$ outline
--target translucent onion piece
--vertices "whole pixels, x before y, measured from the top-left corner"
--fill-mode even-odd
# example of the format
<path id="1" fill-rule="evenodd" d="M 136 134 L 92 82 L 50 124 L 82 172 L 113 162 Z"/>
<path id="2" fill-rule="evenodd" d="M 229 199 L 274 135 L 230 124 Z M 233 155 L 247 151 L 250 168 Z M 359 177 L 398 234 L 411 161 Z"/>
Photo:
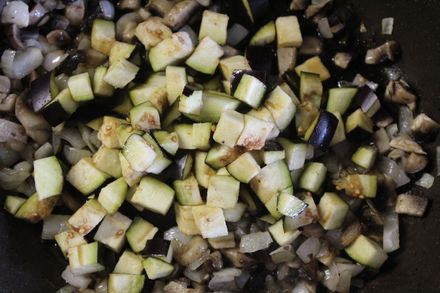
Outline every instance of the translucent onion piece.
<path id="1" fill-rule="evenodd" d="M 50 215 L 50 216 L 45 219 L 44 219 L 41 237 L 44 240 L 50 240 L 54 239 L 54 236 L 59 233 L 64 231 L 67 230 L 66 223 L 70 216 L 66 215 Z"/>
<path id="2" fill-rule="evenodd" d="M 324 38 L 329 39 L 333 38 L 333 34 L 331 31 L 328 19 L 325 17 L 321 19 L 320 19 L 318 23 L 318 29 L 320 33 Z"/>
<path id="3" fill-rule="evenodd" d="M 11 1 L 7 3 L 7 4 L 3 9 L 1 16 L 1 19 L 2 23 L 11 24 L 15 24 L 20 28 L 27 27 L 29 24 L 29 8 L 27 4 L 25 2 L 21 1 Z"/>
<path id="4" fill-rule="evenodd" d="M 398 120 L 398 124 L 399 134 L 407 134 L 411 133 L 411 126 L 413 123 L 413 112 L 406 106 L 401 106 L 400 108 L 399 106 Z"/>
<path id="5" fill-rule="evenodd" d="M 426 189 L 430 189 L 434 183 L 435 177 L 428 173 L 424 173 L 420 179 L 415 182 L 415 184 L 422 187 Z"/>
<path id="6" fill-rule="evenodd" d="M 391 177 L 396 184 L 396 188 L 404 185 L 410 182 L 410 180 L 405 173 L 401 167 L 394 161 L 384 157 L 381 157 L 378 161 L 377 167 L 378 171 L 382 172 L 382 173 Z"/>
<path id="7" fill-rule="evenodd" d="M 311 256 L 312 258 L 316 256 L 320 249 L 320 244 L 319 240 L 315 237 L 310 237 L 301 244 L 298 248 L 296 252 L 298 256 L 304 263 L 309 263 L 311 260 Z"/>
<path id="8" fill-rule="evenodd" d="M 324 276 L 322 282 L 323 285 L 327 287 L 330 291 L 335 291 L 339 282 L 340 278 L 339 276 L 339 272 L 336 265 L 333 263 L 325 270 L 324 271 Z"/>
<path id="9" fill-rule="evenodd" d="M 174 240 L 178 242 L 182 245 L 184 245 L 188 243 L 191 239 L 193 237 L 184 234 L 179 230 L 177 226 L 175 227 L 173 227 L 168 230 L 164 232 L 164 239 L 170 241 Z"/>
<path id="10" fill-rule="evenodd" d="M 71 128 L 64 128 L 60 131 L 55 133 L 57 135 L 68 142 L 72 147 L 80 149 L 84 148 L 86 145 L 82 138 L 80 133 L 77 129 Z"/>
<path id="11" fill-rule="evenodd" d="M 62 272 L 61 277 L 69 284 L 80 289 L 84 289 L 88 287 L 88 286 L 92 281 L 93 280 L 87 276 L 89 275 L 74 275 L 70 270 L 69 266 L 67 266 L 65 270 Z"/>
<path id="12" fill-rule="evenodd" d="M 12 169 L 6 168 L 4 168 L 0 170 L 0 187 L 6 190 L 13 190 L 17 188 L 19 186 L 31 175 L 29 171 L 20 171 Z"/>
<path id="13" fill-rule="evenodd" d="M 13 142 L 17 141 L 22 143 L 26 143 L 27 141 L 27 136 L 25 132 L 25 130 L 22 125 L 10 121 L 5 119 L 0 119 L 0 142 Z"/>
<path id="14" fill-rule="evenodd" d="M 382 34 L 385 35 L 392 35 L 393 31 L 394 22 L 394 18 L 392 17 L 388 17 L 390 18 L 383 18 L 381 22 L 381 26 Z"/>
<path id="15" fill-rule="evenodd" d="M 400 245 L 399 238 L 399 223 L 398 214 L 393 212 L 385 215 L 384 220 L 383 243 L 383 248 L 385 252 L 389 253 L 399 249 Z"/>
<path id="16" fill-rule="evenodd" d="M 29 74 L 43 63 L 43 57 L 42 53 L 40 49 L 35 47 L 30 47 L 17 51 L 9 50 L 5 50 L 2 56 L 1 61 L 1 65 L 4 73 L 9 77 L 15 79 L 21 79 Z"/>
<path id="17" fill-rule="evenodd" d="M 88 150 L 80 149 L 68 146 L 64 146 L 63 151 L 63 153 L 67 161 L 72 165 L 76 164 L 79 161 L 83 158 L 92 156 L 92 153 Z"/>
<path id="18" fill-rule="evenodd" d="M 268 248 L 271 243 L 273 242 L 269 232 L 265 231 L 267 232 L 259 232 L 248 234 L 242 236 L 240 242 L 240 252 L 245 253 L 250 253 L 254 252 Z"/>

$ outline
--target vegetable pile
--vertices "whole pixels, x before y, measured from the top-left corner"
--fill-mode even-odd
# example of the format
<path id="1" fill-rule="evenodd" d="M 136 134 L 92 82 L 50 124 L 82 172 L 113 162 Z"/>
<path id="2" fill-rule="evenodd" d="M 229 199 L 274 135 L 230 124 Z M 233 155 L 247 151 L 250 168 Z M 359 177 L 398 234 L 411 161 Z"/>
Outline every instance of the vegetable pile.
<path id="1" fill-rule="evenodd" d="M 417 97 L 395 66 L 401 48 L 393 39 L 381 44 L 367 43 L 364 23 L 348 7 L 335 5 L 332 1 L 276 0 L 211 1 L 207 0 L 152 0 L 145 4 L 138 0 L 48 1 L 1 1 L 1 19 L 9 47 L 2 50 L 0 84 L 0 186 L 6 193 L 4 207 L 12 216 L 33 223 L 43 221 L 42 240 L 55 242 L 68 264 L 61 276 L 68 284 L 58 292 L 203 292 L 221 291 L 314 292 L 324 287 L 333 292 L 349 292 L 379 272 L 391 252 L 399 250 L 399 214 L 423 217 L 429 200 L 413 190 L 414 184 L 429 190 L 435 178 L 424 171 L 429 160 L 422 144 L 436 136 L 440 125 L 425 114 L 417 112 Z M 392 34 L 393 19 L 383 21 L 385 34 Z M 370 81 L 365 76 L 380 76 L 380 80 Z"/>

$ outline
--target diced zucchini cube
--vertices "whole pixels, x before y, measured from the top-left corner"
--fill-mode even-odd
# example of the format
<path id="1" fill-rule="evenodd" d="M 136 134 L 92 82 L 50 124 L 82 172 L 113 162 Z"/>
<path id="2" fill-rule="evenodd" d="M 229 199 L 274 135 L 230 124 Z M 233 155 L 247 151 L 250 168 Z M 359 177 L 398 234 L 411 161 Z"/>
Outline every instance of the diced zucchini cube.
<path id="1" fill-rule="evenodd" d="M 192 140 L 193 138 L 193 125 L 191 124 L 178 124 L 174 126 L 174 130 L 177 134 L 179 143 L 179 148 L 182 149 L 195 149 L 195 147 Z"/>
<path id="2" fill-rule="evenodd" d="M 93 92 L 90 78 L 89 73 L 85 72 L 70 77 L 68 80 L 68 86 L 71 94 L 74 101 L 78 102 L 82 102 L 92 100 L 94 99 L 94 96 Z"/>
<path id="3" fill-rule="evenodd" d="M 168 104 L 167 92 L 166 87 L 166 76 L 160 73 L 150 75 L 150 76 L 145 84 L 142 84 L 130 90 L 129 95 L 133 105 L 137 105 L 148 101 L 152 103 L 156 107 L 160 113 L 163 113 Z"/>
<path id="4" fill-rule="evenodd" d="M 160 146 L 162 148 L 167 152 L 172 155 L 175 155 L 179 147 L 179 143 L 178 136 L 176 132 L 158 131 L 154 131 L 153 134 L 154 137 Z"/>
<path id="5" fill-rule="evenodd" d="M 121 249 L 125 241 L 125 232 L 129 227 L 132 221 L 127 217 L 118 212 L 113 215 L 107 215 L 99 227 L 98 230 L 94 236 L 94 240 L 98 241 L 102 243 L 114 251 L 118 253 Z"/>
<path id="6" fill-rule="evenodd" d="M 251 116 L 249 115 L 244 115 L 244 128 L 236 144 L 242 146 L 249 150 L 258 150 L 263 148 L 268 137 L 270 133 L 274 127 L 274 123 L 267 122 Z"/>
<path id="7" fill-rule="evenodd" d="M 110 65 L 111 65 L 122 59 L 127 59 L 129 58 L 136 47 L 134 44 L 125 43 L 123 42 L 115 41 L 112 46 L 109 55 L 109 61 Z"/>
<path id="8" fill-rule="evenodd" d="M 105 267 L 98 263 L 98 242 L 92 242 L 92 243 L 80 245 L 75 247 L 69 248 L 68 254 L 69 262 L 69 266 L 72 273 L 76 275 L 82 275 L 101 271 L 105 269 Z"/>
<path id="9" fill-rule="evenodd" d="M 277 208 L 280 213 L 286 216 L 294 217 L 297 216 L 305 210 L 308 206 L 305 202 L 298 198 L 290 194 L 282 192 L 278 197 Z"/>
<path id="10" fill-rule="evenodd" d="M 346 216 L 349 210 L 349 207 L 347 203 L 339 197 L 336 193 L 326 192 L 321 198 L 318 207 L 318 211 L 320 220 L 319 221 L 323 228 L 327 230 L 331 230 L 339 228 L 343 223 Z"/>
<path id="11" fill-rule="evenodd" d="M 161 129 L 160 122 L 160 118 L 158 110 L 148 101 L 133 107 L 130 111 L 130 120 L 133 128 L 138 130 L 147 131 L 154 129 Z"/>
<path id="12" fill-rule="evenodd" d="M 93 23 L 91 35 L 91 44 L 92 48 L 104 54 L 109 55 L 110 51 L 115 40 L 115 22 L 101 19 L 94 19 Z"/>
<path id="13" fill-rule="evenodd" d="M 303 44 L 303 40 L 297 16 L 284 16 L 282 17 L 278 17 L 275 22 L 276 31 L 277 39 L 277 43 L 278 47 L 299 47 Z"/>
<path id="14" fill-rule="evenodd" d="M 274 122 L 278 129 L 283 130 L 290 124 L 294 117 L 296 112 L 296 107 L 291 98 L 278 86 L 270 93 L 264 104 L 264 105 L 269 111 L 272 115 Z"/>
<path id="15" fill-rule="evenodd" d="M 234 248 L 236 245 L 234 235 L 234 233 L 230 232 L 225 236 L 222 236 L 214 238 L 210 238 L 208 239 L 208 243 L 215 249 L 221 249 L 230 248 Z"/>
<path id="16" fill-rule="evenodd" d="M 267 45 L 275 41 L 276 35 L 276 29 L 274 21 L 269 21 L 256 32 L 249 42 L 249 45 L 254 46 L 262 46 Z"/>
<path id="17" fill-rule="evenodd" d="M 388 258 L 387 254 L 383 251 L 382 247 L 372 240 L 365 236 L 361 234 L 345 249 L 346 253 L 353 259 L 360 264 L 368 266 L 377 269 L 379 269 L 382 265 Z"/>
<path id="18" fill-rule="evenodd" d="M 149 55 L 150 64 L 155 72 L 159 71 L 163 71 L 168 65 L 172 65 L 184 59 L 189 56 L 192 52 L 194 48 L 191 38 L 188 33 L 184 32 L 178 32 L 173 34 L 170 38 L 165 39 L 158 44 L 150 50 Z"/>
<path id="19" fill-rule="evenodd" d="M 204 203 L 201 197 L 200 192 L 196 178 L 193 175 L 183 180 L 178 180 L 174 181 L 173 185 L 176 192 L 176 196 L 178 200 L 181 205 L 199 205 Z"/>
<path id="20" fill-rule="evenodd" d="M 117 262 L 115 267 L 113 273 L 120 274 L 122 274 L 141 275 L 143 270 L 142 262 L 143 260 L 142 256 L 138 255 L 134 253 L 129 250 L 125 250 L 119 258 L 118 262 Z"/>
<path id="21" fill-rule="evenodd" d="M 267 165 L 279 160 L 284 160 L 286 157 L 286 155 L 284 150 L 280 150 L 278 151 L 260 151 L 261 159 L 262 159 L 264 164 Z"/>
<path id="22" fill-rule="evenodd" d="M 244 115 L 240 113 L 233 110 L 228 110 L 221 113 L 220 119 L 216 127 L 213 137 L 214 141 L 232 148 L 236 145 L 239 138 L 244 128 Z"/>
<path id="23" fill-rule="evenodd" d="M 104 116 L 102 125 L 101 126 L 98 133 L 98 138 L 102 143 L 102 144 L 108 148 L 120 148 L 122 145 L 119 144 L 119 142 L 116 130 L 121 125 L 126 125 L 126 121 L 124 120 L 109 116 Z"/>
<path id="24" fill-rule="evenodd" d="M 202 21 L 200 26 L 199 35 L 199 40 L 201 40 L 207 36 L 208 36 L 220 45 L 225 45 L 227 38 L 227 29 L 229 18 L 227 15 L 214 12 L 207 10 L 203 11 Z"/>
<path id="25" fill-rule="evenodd" d="M 127 140 L 125 145 L 122 151 L 122 153 L 133 169 L 138 172 L 143 172 L 147 170 L 153 163 L 157 156 L 157 154 L 154 150 L 153 146 L 149 145 L 142 136 L 136 134 L 132 134 Z"/>
<path id="26" fill-rule="evenodd" d="M 254 108 L 258 108 L 265 93 L 266 89 L 266 85 L 257 78 L 251 75 L 247 74 L 243 74 L 233 95 L 234 97 L 243 102 Z"/>
<path id="27" fill-rule="evenodd" d="M 106 215 L 106 211 L 98 201 L 94 199 L 91 199 L 86 202 L 69 218 L 68 222 L 74 231 L 78 232 L 81 235 L 85 235 L 89 233 L 93 228 L 97 226 Z"/>
<path id="28" fill-rule="evenodd" d="M 315 56 L 307 60 L 303 63 L 302 64 L 295 67 L 295 70 L 298 75 L 301 75 L 301 72 L 306 72 L 313 73 L 321 75 L 320 76 L 321 81 L 324 81 L 330 78 L 331 76 L 328 70 L 322 62 L 319 56 Z"/>
<path id="29" fill-rule="evenodd" d="M 104 80 L 104 76 L 106 75 L 107 71 L 107 67 L 103 66 L 98 66 L 100 67 L 96 68 L 95 73 L 93 79 L 93 90 L 94 94 L 98 96 L 109 97 L 113 95 L 114 91 L 114 87 L 109 84 L 105 81 Z"/>
<path id="30" fill-rule="evenodd" d="M 53 196 L 61 194 L 63 187 L 64 180 L 63 176 L 63 172 L 60 164 L 58 160 L 55 156 L 51 156 L 34 161 L 34 174 L 35 186 L 38 196 L 40 200 Z"/>
<path id="31" fill-rule="evenodd" d="M 327 169 L 323 163 L 312 162 L 307 164 L 301 176 L 299 183 L 300 188 L 307 190 L 314 193 L 318 191 L 325 180 L 326 176 Z"/>
<path id="32" fill-rule="evenodd" d="M 305 194 L 302 199 L 308 206 L 303 212 L 298 215 L 294 217 L 290 217 L 288 216 L 284 217 L 284 229 L 288 231 L 292 231 L 304 226 L 308 225 L 317 221 L 319 217 L 318 210 L 313 198 L 310 194 Z"/>
<path id="33" fill-rule="evenodd" d="M 194 216 L 192 212 L 192 206 L 186 206 L 180 205 L 176 203 L 174 206 L 175 213 L 176 217 L 176 220 L 179 230 L 183 233 L 187 235 L 196 235 L 201 234 L 199 229 L 195 222 Z"/>
<path id="34" fill-rule="evenodd" d="M 289 231 L 285 231 L 283 226 L 283 222 L 284 221 L 280 220 L 274 224 L 269 227 L 268 230 L 272 236 L 273 239 L 281 246 L 286 245 L 292 243 L 295 239 L 299 237 L 301 233 L 302 232 L 297 230 Z"/>
<path id="35" fill-rule="evenodd" d="M 86 157 L 81 159 L 77 164 L 73 165 L 66 176 L 66 180 L 71 184 L 84 195 L 87 195 L 91 193 L 101 186 L 109 176 L 95 167 L 91 159 Z"/>
<path id="36" fill-rule="evenodd" d="M 211 207 L 228 208 L 234 207 L 237 203 L 239 194 L 240 182 L 236 180 L 231 176 L 214 175 L 210 178 L 208 187 L 207 196 L 207 205 Z"/>
<path id="37" fill-rule="evenodd" d="M 171 37 L 172 33 L 171 29 L 166 26 L 166 25 L 162 23 L 162 19 L 159 17 L 149 17 L 148 19 L 138 24 L 135 31 L 135 35 L 144 46 L 146 50 L 148 50 L 158 45 L 162 41 L 167 38 Z"/>
<path id="38" fill-rule="evenodd" d="M 141 251 L 145 248 L 147 241 L 153 238 L 158 231 L 158 228 L 153 225 L 147 221 L 139 217 L 136 217 L 129 228 L 126 233 L 127 240 L 131 247 L 133 251 L 137 253 Z"/>
<path id="39" fill-rule="evenodd" d="M 360 146 L 353 155 L 352 157 L 352 161 L 358 165 L 368 170 L 372 167 L 375 161 L 377 152 L 375 148 L 371 146 Z"/>
<path id="40" fill-rule="evenodd" d="M 346 120 L 346 133 L 354 132 L 356 129 L 360 129 L 369 133 L 373 133 L 373 123 L 371 119 L 359 108 L 348 116 Z"/>
<path id="41" fill-rule="evenodd" d="M 116 88 L 123 88 L 135 78 L 138 71 L 139 71 L 139 67 L 128 61 L 124 59 L 120 59 L 112 64 L 109 68 L 105 76 L 104 77 L 104 81 Z"/>
<path id="42" fill-rule="evenodd" d="M 166 66 L 166 87 L 168 99 L 169 104 L 172 105 L 182 93 L 184 88 L 187 83 L 187 78 L 186 71 L 184 67 L 172 66 Z"/>
<path id="43" fill-rule="evenodd" d="M 148 279 L 153 280 L 166 277 L 167 276 L 171 274 L 174 270 L 174 266 L 169 263 L 162 260 L 158 258 L 153 257 L 149 257 L 143 261 L 143 265 L 147 275 Z"/>
<path id="44" fill-rule="evenodd" d="M 14 215 L 18 210 L 24 203 L 26 200 L 27 199 L 16 196 L 12 196 L 10 195 L 6 197 L 4 205 L 5 210 L 9 212 L 10 214 Z"/>
<path id="45" fill-rule="evenodd" d="M 64 255 L 65 256 L 67 257 L 69 249 L 75 247 L 85 244 L 87 244 L 87 242 L 84 237 L 80 234 L 72 230 L 68 230 L 70 231 L 64 231 L 55 235 L 54 237 L 56 241 L 58 246 Z"/>
<path id="46" fill-rule="evenodd" d="M 377 189 L 377 175 L 359 174 L 351 174 L 353 175 L 348 175 L 339 179 L 334 182 L 337 189 L 340 190 L 345 189 L 345 193 L 350 196 L 362 198 L 366 197 L 368 198 L 372 198 L 376 197 Z"/>
<path id="47" fill-rule="evenodd" d="M 193 69 L 197 71 L 205 74 L 210 75 L 214 74 L 218 66 L 220 57 L 224 55 L 223 49 L 213 40 L 207 36 L 201 40 L 191 56 L 186 60 L 186 65 Z"/>
<path id="48" fill-rule="evenodd" d="M 140 184 L 132 198 L 132 202 L 138 204 L 143 207 L 153 212 L 165 215 L 168 211 L 173 201 L 174 197 L 174 190 L 166 184 L 159 180 L 151 177 L 145 177 L 141 180 Z"/>
<path id="49" fill-rule="evenodd" d="M 272 196 L 270 200 L 265 203 L 264 204 L 266 208 L 269 212 L 272 217 L 277 220 L 281 218 L 283 215 L 279 212 L 277 208 L 279 195 L 277 194 L 276 194 Z"/>
<path id="50" fill-rule="evenodd" d="M 122 177 L 110 183 L 103 188 L 101 190 L 98 197 L 98 201 L 106 210 L 109 215 L 115 214 L 124 201 L 127 193 L 128 187 L 123 177 Z"/>
<path id="51" fill-rule="evenodd" d="M 275 122 L 270 111 L 264 106 L 260 106 L 259 108 L 255 109 L 253 109 L 246 114 L 249 115 L 253 117 L 273 124 L 274 126 L 269 134 L 267 139 L 273 139 L 278 137 L 280 133 L 280 130 L 275 126 Z"/>
<path id="52" fill-rule="evenodd" d="M 239 55 L 235 55 L 237 56 L 228 57 L 221 60 L 220 61 L 220 68 L 224 77 L 225 81 L 230 81 L 233 71 L 241 69 L 242 70 L 251 70 L 251 68 L 246 57 Z"/>
<path id="53" fill-rule="evenodd" d="M 238 147 L 232 147 L 232 148 L 222 144 L 215 144 L 209 151 L 207 155 L 205 160 L 206 164 L 215 169 L 225 168 L 224 167 L 231 163 L 243 153 L 242 149 Z"/>
<path id="54" fill-rule="evenodd" d="M 197 123 L 193 124 L 192 137 L 192 144 L 195 148 L 203 150 L 207 150 L 210 148 L 210 144 L 211 132 L 212 124 L 208 122 L 204 123 Z"/>
<path id="55" fill-rule="evenodd" d="M 278 194 L 287 188 L 292 187 L 292 181 L 290 173 L 284 160 L 280 160 L 272 163 L 262 168 L 258 175 L 253 178 L 250 182 L 250 186 L 257 195 L 262 202 L 265 203 L 272 199 L 273 196 Z M 276 201 L 275 204 L 276 207 Z"/>
<path id="56" fill-rule="evenodd" d="M 145 277 L 144 275 L 120 274 L 113 273 L 109 275 L 108 282 L 108 293 L 118 293 L 122 292 L 127 293 L 140 293 L 144 287 Z"/>
<path id="57" fill-rule="evenodd" d="M 221 208 L 213 207 L 203 205 L 201 206 L 194 206 L 192 209 L 194 220 L 201 233 L 203 238 L 214 238 L 228 235 L 228 231 L 222 209 Z"/>
<path id="58" fill-rule="evenodd" d="M 260 167 L 253 156 L 248 151 L 240 156 L 234 161 L 226 167 L 229 173 L 235 178 L 239 181 L 243 183 L 247 183 L 260 172 Z"/>
<path id="59" fill-rule="evenodd" d="M 92 159 L 93 164 L 100 170 L 108 174 L 114 178 L 118 178 L 122 176 L 121 166 L 119 159 L 119 149 L 112 149 L 105 147 L 103 144 L 93 156 Z"/>

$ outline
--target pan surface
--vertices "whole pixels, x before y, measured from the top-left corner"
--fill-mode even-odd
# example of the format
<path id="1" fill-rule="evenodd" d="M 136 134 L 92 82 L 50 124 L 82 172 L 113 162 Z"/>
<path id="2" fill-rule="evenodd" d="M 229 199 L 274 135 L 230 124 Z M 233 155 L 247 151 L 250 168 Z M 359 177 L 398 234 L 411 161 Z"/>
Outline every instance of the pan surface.
<path id="1" fill-rule="evenodd" d="M 385 39 L 396 39 L 403 47 L 403 56 L 399 63 L 405 78 L 416 89 L 421 100 L 421 109 L 436 120 L 440 122 L 440 1 L 432 0 L 359 0 L 349 1 L 364 20 L 370 33 L 375 31 L 378 44 Z M 438 198 L 440 191 L 440 183 L 437 179 L 433 188 L 424 192 L 431 200 L 427 216 L 421 218 L 401 217 L 401 248 L 397 253 L 393 253 L 381 272 L 374 280 L 368 283 L 362 292 L 440 292 L 440 202 Z M 0 292 L 22 292 L 41 293 L 54 292 L 65 284 L 60 275 L 66 264 L 64 259 L 53 245 L 41 242 L 40 237 L 41 226 L 32 225 L 15 220 L 2 210 L 0 216 Z M 380 20 L 385 17 L 395 17 L 394 34 L 386 38 L 380 35 Z M 430 157 L 435 159 L 435 146 L 440 139 L 429 148 Z M 430 171 L 436 171 L 432 161 Z"/>

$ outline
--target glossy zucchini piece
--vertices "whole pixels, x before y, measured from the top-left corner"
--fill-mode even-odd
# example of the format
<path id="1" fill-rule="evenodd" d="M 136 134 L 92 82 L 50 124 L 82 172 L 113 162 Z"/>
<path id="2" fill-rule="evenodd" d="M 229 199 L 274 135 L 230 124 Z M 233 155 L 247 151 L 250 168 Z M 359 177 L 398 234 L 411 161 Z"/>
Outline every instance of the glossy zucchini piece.
<path id="1" fill-rule="evenodd" d="M 242 149 L 238 147 L 231 148 L 225 145 L 218 144 L 214 144 L 208 152 L 206 158 L 205 163 L 211 167 L 215 169 L 219 169 L 224 167 L 231 163 L 243 153 Z"/>
<path id="2" fill-rule="evenodd" d="M 69 248 L 68 254 L 69 262 L 69 267 L 72 273 L 76 275 L 81 275 L 98 272 L 103 270 L 106 268 L 101 264 L 99 263 L 98 256 L 98 242 L 93 242 L 91 243 L 85 244 L 75 247 Z"/>
<path id="3" fill-rule="evenodd" d="M 377 149 L 373 146 L 360 146 L 352 156 L 352 161 L 356 164 L 368 170 L 369 169 L 374 165 L 377 154 Z"/>
<path id="4" fill-rule="evenodd" d="M 283 222 L 284 221 L 280 220 L 274 224 L 268 227 L 268 231 L 269 231 L 273 239 L 281 246 L 286 245 L 291 243 L 297 238 L 301 235 L 301 231 L 295 230 L 290 231 L 286 231 L 283 226 Z"/>
<path id="5" fill-rule="evenodd" d="M 269 22 L 262 26 L 253 36 L 250 41 L 249 45 L 254 46 L 262 46 L 267 45 L 275 41 L 276 37 L 276 30 L 274 21 L 269 21 Z"/>
<path id="6" fill-rule="evenodd" d="M 257 78 L 251 75 L 245 73 L 242 76 L 234 92 L 233 96 L 239 100 L 245 103 L 254 108 L 257 108 L 260 104 L 266 90 L 266 85 Z"/>
<path id="7" fill-rule="evenodd" d="M 358 90 L 357 88 L 333 88 L 329 90 L 329 95 L 327 105 L 327 111 L 332 112 L 330 113 L 338 112 L 342 115 L 345 113 L 350 106 Z"/>
<path id="8" fill-rule="evenodd" d="M 68 80 L 68 86 L 71 94 L 74 101 L 79 102 L 83 102 L 87 101 L 95 99 L 94 98 L 94 94 L 93 92 L 90 78 L 89 73 L 85 72 L 70 77 Z"/>
<path id="9" fill-rule="evenodd" d="M 136 76 L 139 70 L 139 67 L 128 61 L 124 59 L 121 59 L 111 64 L 107 71 L 106 75 L 105 75 L 103 80 L 115 88 L 123 88 L 133 80 Z"/>
<path id="10" fill-rule="evenodd" d="M 158 231 L 158 228 L 153 225 L 147 221 L 140 217 L 136 217 L 129 228 L 126 233 L 127 240 L 129 244 L 133 251 L 137 253 L 141 251 L 145 248 L 147 241 L 153 238 Z"/>
<path id="11" fill-rule="evenodd" d="M 330 230 L 337 229 L 341 227 L 349 210 L 348 204 L 343 200 L 335 193 L 330 192 L 326 192 L 321 198 L 319 204 L 318 203 L 319 221 L 320 223 L 325 230 Z"/>
<path id="12" fill-rule="evenodd" d="M 92 48 L 104 54 L 109 55 L 111 49 L 115 40 L 115 23 L 111 21 L 100 19 L 95 19 L 93 22 L 91 36 L 91 44 Z"/>
<path id="13" fill-rule="evenodd" d="M 324 164 L 316 162 L 311 162 L 306 165 L 299 182 L 299 187 L 309 191 L 315 193 L 319 190 L 324 181 L 326 177 L 327 168 Z"/>
<path id="14" fill-rule="evenodd" d="M 105 216 L 107 212 L 103 206 L 95 199 L 90 199 L 83 204 L 73 215 L 69 218 L 68 223 L 74 231 L 82 235 L 86 235 L 98 225 Z"/>
<path id="15" fill-rule="evenodd" d="M 336 180 L 335 179 L 334 183 L 337 189 L 340 190 L 344 189 L 346 194 L 354 197 L 365 198 L 363 197 L 372 198 L 376 197 L 377 189 L 377 175 L 357 174 L 349 175 Z"/>
<path id="16" fill-rule="evenodd" d="M 359 263 L 376 269 L 379 269 L 382 265 L 388 258 L 387 254 L 383 251 L 382 247 L 377 244 L 376 242 L 361 234 L 345 249 L 346 253 L 353 259 Z"/>
<path id="17" fill-rule="evenodd" d="M 136 254 L 129 250 L 125 250 L 119 258 L 118 262 L 117 262 L 115 267 L 113 273 L 120 274 L 142 275 L 141 274 L 143 270 L 142 261 L 143 260 L 142 256 Z"/>
<path id="18" fill-rule="evenodd" d="M 118 178 L 122 176 L 121 165 L 119 159 L 119 149 L 111 149 L 104 146 L 101 146 L 97 151 L 92 157 L 92 162 L 96 168 L 103 172 L 108 174 L 114 178 Z"/>
<path id="19" fill-rule="evenodd" d="M 188 235 L 199 235 L 200 231 L 198 227 L 195 222 L 194 216 L 192 212 L 192 206 L 185 206 L 175 203 L 174 208 L 175 213 L 176 217 L 176 222 L 180 231 L 185 234 Z"/>

